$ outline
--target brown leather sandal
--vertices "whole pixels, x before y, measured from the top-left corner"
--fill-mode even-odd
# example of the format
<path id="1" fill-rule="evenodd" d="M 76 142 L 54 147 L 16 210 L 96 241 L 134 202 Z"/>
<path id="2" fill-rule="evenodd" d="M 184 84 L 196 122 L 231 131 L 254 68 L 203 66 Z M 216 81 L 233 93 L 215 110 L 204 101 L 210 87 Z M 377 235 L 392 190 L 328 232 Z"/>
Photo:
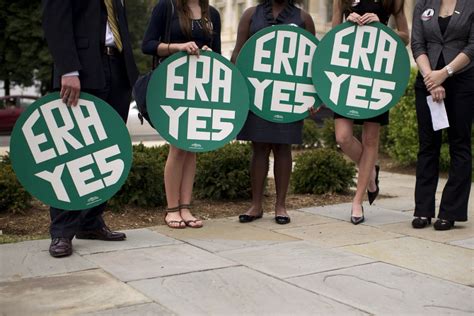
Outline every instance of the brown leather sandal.
<path id="1" fill-rule="evenodd" d="M 179 212 L 180 210 L 180 206 L 176 206 L 178 207 L 168 208 L 166 209 L 164 217 L 164 220 L 167 226 L 174 229 L 182 229 L 186 228 L 187 225 L 185 221 L 183 220 L 177 221 L 179 220 L 171 220 L 167 221 L 166 218 L 166 217 L 168 214 L 169 213 Z M 178 226 L 175 225 L 177 224 Z"/>
<path id="2" fill-rule="evenodd" d="M 194 220 L 183 220 L 186 226 L 192 228 L 202 228 L 203 226 L 202 220 L 200 219 L 195 218 Z M 187 209 L 191 210 L 192 206 L 191 204 L 181 204 L 183 205 L 179 205 L 179 209 Z M 201 222 L 201 224 L 196 224 L 197 222 Z"/>

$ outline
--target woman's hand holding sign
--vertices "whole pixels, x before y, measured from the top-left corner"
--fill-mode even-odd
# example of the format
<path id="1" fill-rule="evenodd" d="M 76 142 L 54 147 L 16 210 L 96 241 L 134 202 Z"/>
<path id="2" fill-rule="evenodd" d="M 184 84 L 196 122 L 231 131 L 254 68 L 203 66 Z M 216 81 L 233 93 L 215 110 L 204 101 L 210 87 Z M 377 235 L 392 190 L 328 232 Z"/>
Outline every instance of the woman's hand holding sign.
<path id="1" fill-rule="evenodd" d="M 353 12 L 347 17 L 347 21 L 349 21 L 355 23 L 360 24 L 359 21 L 361 17 L 360 15 L 354 12 Z"/>
<path id="2" fill-rule="evenodd" d="M 192 41 L 181 44 L 179 50 L 182 51 L 186 52 L 190 55 L 195 55 L 199 56 L 199 48 L 195 42 L 193 41 Z"/>
<path id="3" fill-rule="evenodd" d="M 374 22 L 380 22 L 379 18 L 378 17 L 375 13 L 366 13 L 360 18 L 359 23 L 359 25 L 363 25 L 368 24 Z"/>
<path id="4" fill-rule="evenodd" d="M 316 107 L 312 106 L 308 108 L 308 110 L 310 114 L 311 118 L 315 118 L 317 113 L 320 111 L 321 107 L 321 106 Z"/>
<path id="5" fill-rule="evenodd" d="M 380 21 L 377 15 L 373 13 L 366 13 L 363 15 L 362 16 L 357 13 L 353 12 L 347 17 L 347 21 L 354 22 L 352 23 L 356 23 L 359 25 L 363 25 L 374 22 L 378 22 Z"/>

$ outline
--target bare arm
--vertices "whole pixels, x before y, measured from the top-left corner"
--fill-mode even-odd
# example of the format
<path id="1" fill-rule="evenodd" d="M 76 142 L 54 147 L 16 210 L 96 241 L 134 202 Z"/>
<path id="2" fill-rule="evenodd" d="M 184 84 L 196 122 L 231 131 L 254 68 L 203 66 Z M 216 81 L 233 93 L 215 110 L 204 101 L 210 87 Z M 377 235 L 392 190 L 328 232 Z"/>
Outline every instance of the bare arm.
<path id="1" fill-rule="evenodd" d="M 397 28 L 397 33 L 404 43 L 407 45 L 409 41 L 409 33 L 407 21 L 404 10 L 403 5 L 403 1 L 401 0 L 397 0 L 396 3 L 396 14 L 394 14 L 394 17 Z"/>
<path id="2" fill-rule="evenodd" d="M 194 54 L 198 55 L 199 53 L 199 48 L 195 42 L 193 41 L 189 41 L 191 42 L 181 43 L 160 43 L 157 48 L 157 54 L 162 57 L 169 56 L 177 52 L 184 51 L 188 53 L 189 54 Z"/>
<path id="3" fill-rule="evenodd" d="M 311 34 L 315 35 L 316 33 L 314 22 L 310 14 L 307 12 L 303 10 L 301 10 L 301 15 L 303 20 L 305 24 L 305 29 L 311 33 Z"/>
<path id="4" fill-rule="evenodd" d="M 333 12 L 332 19 L 331 24 L 332 22 L 332 27 L 334 27 L 342 23 L 343 19 L 342 20 L 343 14 L 342 10 L 341 1 L 339 0 L 333 0 Z"/>
<path id="5" fill-rule="evenodd" d="M 455 57 L 456 58 L 443 68 L 439 70 L 435 70 L 428 73 L 424 76 L 424 80 L 426 87 L 430 90 L 440 85 L 449 77 L 447 69 L 449 66 L 453 70 L 453 74 L 462 69 L 470 63 L 470 59 L 465 53 L 461 52 Z"/>
<path id="6" fill-rule="evenodd" d="M 454 73 L 455 73 L 461 70 L 471 62 L 471 60 L 468 56 L 468 55 L 463 52 L 461 52 L 456 56 L 454 60 L 450 62 L 447 66 L 451 67 Z"/>
<path id="7" fill-rule="evenodd" d="M 243 13 L 238 26 L 238 30 L 236 42 L 231 58 L 231 62 L 235 64 L 238 55 L 245 42 L 248 40 L 250 31 L 250 25 L 251 19 L 255 11 L 256 7 L 252 7 L 248 9 Z"/>
<path id="8" fill-rule="evenodd" d="M 422 54 L 417 57 L 415 61 L 421 74 L 423 77 L 427 75 L 432 71 L 430 63 L 427 55 L 426 54 Z"/>
<path id="9" fill-rule="evenodd" d="M 425 84 L 427 86 L 433 87 L 430 91 L 434 99 L 438 99 L 438 102 L 445 97 L 444 90 L 443 91 L 443 95 L 436 98 L 436 91 L 443 87 L 441 85 L 449 76 L 447 71 L 447 67 L 450 67 L 454 73 L 462 69 L 469 64 L 471 60 L 465 53 L 462 52 L 457 55 L 453 61 L 452 61 L 442 69 L 433 71 L 424 78 Z"/>

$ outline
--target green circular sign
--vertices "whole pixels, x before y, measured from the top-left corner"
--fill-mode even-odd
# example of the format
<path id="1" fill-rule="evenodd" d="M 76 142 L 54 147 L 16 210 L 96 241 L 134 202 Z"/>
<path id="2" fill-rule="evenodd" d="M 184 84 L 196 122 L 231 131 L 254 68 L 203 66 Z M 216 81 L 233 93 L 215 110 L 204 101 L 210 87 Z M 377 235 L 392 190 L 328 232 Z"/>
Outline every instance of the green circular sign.
<path id="1" fill-rule="evenodd" d="M 317 107 L 322 103 L 317 95 L 312 80 L 312 65 L 314 61 L 313 56 L 319 43 L 316 37 L 309 32 L 299 27 L 292 25 L 277 25 L 262 29 L 251 37 L 241 49 L 236 64 L 246 79 L 250 96 L 250 110 L 259 117 L 269 121 L 281 123 L 288 123 L 301 120 L 309 115 L 308 109 L 312 106 Z"/>
<path id="2" fill-rule="evenodd" d="M 16 123 L 11 136 L 10 152 L 13 167 L 18 179 L 28 192 L 46 204 L 65 210 L 80 210 L 93 207 L 106 201 L 117 192 L 125 181 L 131 168 L 132 156 L 132 148 L 129 133 L 123 121 L 113 108 L 101 99 L 85 93 L 81 93 L 78 105 L 74 107 L 65 106 L 57 92 L 39 99 L 29 106 Z"/>
<path id="3" fill-rule="evenodd" d="M 396 104 L 404 93 L 408 83 L 410 72 L 410 61 L 405 45 L 398 35 L 388 27 L 381 23 L 373 23 L 369 25 L 359 26 L 349 21 L 334 28 L 323 37 L 313 58 L 319 62 L 313 64 L 313 81 L 319 96 L 327 106 L 340 115 L 353 119 L 365 119 L 379 115 L 387 111 Z"/>
<path id="4" fill-rule="evenodd" d="M 187 151 L 198 152 L 210 151 L 223 146 L 231 141 L 241 129 L 247 117 L 249 105 L 248 91 L 243 77 L 236 67 L 221 55 L 208 51 L 202 51 L 199 57 L 182 52 L 174 54 L 166 59 L 153 73 L 147 88 L 147 108 L 151 119 L 159 134 L 172 145 Z"/>

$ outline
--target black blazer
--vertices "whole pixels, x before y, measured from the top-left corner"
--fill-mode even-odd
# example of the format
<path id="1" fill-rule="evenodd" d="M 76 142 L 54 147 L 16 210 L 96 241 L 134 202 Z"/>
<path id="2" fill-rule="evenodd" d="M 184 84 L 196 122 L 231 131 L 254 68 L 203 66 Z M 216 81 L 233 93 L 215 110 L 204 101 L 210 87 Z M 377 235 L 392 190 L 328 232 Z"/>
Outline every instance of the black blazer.
<path id="1" fill-rule="evenodd" d="M 439 11 L 441 0 L 418 0 L 415 7 L 413 17 L 411 43 L 412 52 L 415 59 L 423 54 L 427 54 L 432 68 L 434 70 L 442 53 L 446 64 L 450 63 L 459 53 L 464 52 L 469 58 L 471 62 L 459 72 L 462 72 L 474 66 L 474 0 L 457 0 L 455 10 L 450 20 L 444 35 L 441 34 L 438 21 Z"/>
<path id="2" fill-rule="evenodd" d="M 45 37 L 54 62 L 53 88 L 60 88 L 61 75 L 78 70 L 80 75 L 81 88 L 88 89 L 103 89 L 106 84 L 102 61 L 105 38 L 106 10 L 102 0 L 42 0 L 43 16 L 43 28 Z M 138 71 L 133 56 L 123 0 L 114 0 L 121 37 L 123 44 L 123 54 L 130 87 L 136 82 Z"/>

